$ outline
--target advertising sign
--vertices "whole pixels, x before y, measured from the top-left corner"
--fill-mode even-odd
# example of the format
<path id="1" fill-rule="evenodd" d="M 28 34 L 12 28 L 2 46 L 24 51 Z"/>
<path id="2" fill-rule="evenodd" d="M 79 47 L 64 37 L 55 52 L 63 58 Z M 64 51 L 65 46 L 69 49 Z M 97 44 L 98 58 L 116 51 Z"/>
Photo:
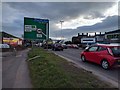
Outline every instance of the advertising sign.
<path id="1" fill-rule="evenodd" d="M 94 38 L 81 38 L 81 43 L 95 43 L 96 41 L 96 39 Z"/>
<path id="2" fill-rule="evenodd" d="M 109 34 L 107 35 L 107 39 L 120 39 L 120 34 L 118 33 L 114 33 L 116 34 Z"/>
<path id="3" fill-rule="evenodd" d="M 24 39 L 29 40 L 45 40 L 49 38 L 49 20 L 47 19 L 42 19 L 32 18 L 24 17 Z"/>
<path id="4" fill-rule="evenodd" d="M 22 40 L 21 40 L 17 38 L 3 38 L 3 42 L 4 44 L 17 45 L 22 45 Z"/>

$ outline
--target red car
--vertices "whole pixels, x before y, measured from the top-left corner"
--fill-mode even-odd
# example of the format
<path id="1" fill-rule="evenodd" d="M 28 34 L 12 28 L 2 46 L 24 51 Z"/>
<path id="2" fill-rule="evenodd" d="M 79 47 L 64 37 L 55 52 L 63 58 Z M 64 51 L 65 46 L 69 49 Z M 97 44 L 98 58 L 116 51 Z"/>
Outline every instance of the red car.
<path id="1" fill-rule="evenodd" d="M 108 44 L 110 45 L 106 44 L 95 44 L 97 45 L 93 45 L 91 46 L 86 48 L 81 54 L 81 59 L 83 62 L 88 61 L 96 63 L 102 66 L 102 68 L 106 69 L 110 69 L 113 65 L 120 64 L 120 45 L 118 44 Z"/>

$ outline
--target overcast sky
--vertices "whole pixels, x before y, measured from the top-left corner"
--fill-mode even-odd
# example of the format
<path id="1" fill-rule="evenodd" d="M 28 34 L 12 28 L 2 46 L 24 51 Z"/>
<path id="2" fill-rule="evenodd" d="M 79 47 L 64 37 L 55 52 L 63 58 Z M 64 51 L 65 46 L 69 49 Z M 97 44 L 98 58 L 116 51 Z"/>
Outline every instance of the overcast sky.
<path id="1" fill-rule="evenodd" d="M 116 2 L 63 2 L 45 2 L 47 3 L 41 2 L 3 2 L 2 5 L 2 30 L 9 33 L 19 37 L 24 33 L 24 17 L 41 18 L 49 19 L 50 21 L 50 37 L 54 38 L 58 38 L 61 37 L 61 27 L 60 20 L 62 20 L 64 21 L 62 25 L 62 35 L 67 40 L 71 40 L 71 38 L 79 33 L 86 33 L 86 32 L 90 33 L 97 32 L 101 32 L 103 33 L 108 31 L 117 30 L 118 28 L 118 3 Z"/>

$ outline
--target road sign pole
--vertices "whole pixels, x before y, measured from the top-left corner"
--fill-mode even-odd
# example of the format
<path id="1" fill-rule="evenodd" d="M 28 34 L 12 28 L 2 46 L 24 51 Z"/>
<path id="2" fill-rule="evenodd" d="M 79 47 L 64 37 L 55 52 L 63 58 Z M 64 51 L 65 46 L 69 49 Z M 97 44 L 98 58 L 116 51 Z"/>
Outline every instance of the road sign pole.
<path id="1" fill-rule="evenodd" d="M 33 41 L 31 41 L 32 45 L 32 49 L 33 47 Z"/>
<path id="2" fill-rule="evenodd" d="M 48 49 L 48 38 L 49 40 L 48 35 L 49 35 L 48 32 L 49 28 L 48 30 L 49 26 L 48 27 L 49 24 L 48 23 L 50 22 L 46 23 L 46 30 L 47 28 L 46 32 L 46 36 L 47 46 L 47 51 Z"/>

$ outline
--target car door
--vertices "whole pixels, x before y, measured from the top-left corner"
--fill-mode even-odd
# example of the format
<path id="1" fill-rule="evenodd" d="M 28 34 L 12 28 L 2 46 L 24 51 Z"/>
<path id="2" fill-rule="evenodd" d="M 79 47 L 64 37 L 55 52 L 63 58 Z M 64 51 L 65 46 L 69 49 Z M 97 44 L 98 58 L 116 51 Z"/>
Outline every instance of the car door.
<path id="1" fill-rule="evenodd" d="M 85 55 L 85 56 L 88 61 L 96 62 L 95 61 L 97 58 L 97 52 L 96 54 L 98 47 L 99 46 L 91 46 L 87 51 Z"/>
<path id="2" fill-rule="evenodd" d="M 107 53 L 107 48 L 105 47 L 99 46 L 96 52 L 95 51 L 96 59 L 94 62 L 100 64 L 102 59 L 103 59 L 103 58 Z"/>

